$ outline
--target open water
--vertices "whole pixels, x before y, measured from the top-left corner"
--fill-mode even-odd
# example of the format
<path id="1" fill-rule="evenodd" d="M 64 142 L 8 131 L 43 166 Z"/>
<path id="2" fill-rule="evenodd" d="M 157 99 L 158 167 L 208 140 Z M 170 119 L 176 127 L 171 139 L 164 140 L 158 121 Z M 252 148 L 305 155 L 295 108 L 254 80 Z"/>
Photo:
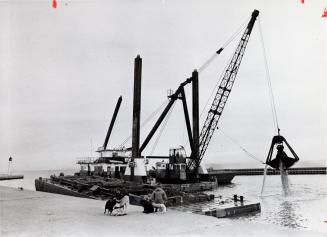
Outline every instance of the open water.
<path id="1" fill-rule="evenodd" d="M 289 228 L 313 230 L 325 233 L 327 233 L 327 175 L 288 175 L 287 179 L 278 175 L 270 175 L 266 177 L 264 190 L 261 197 L 261 189 L 263 176 L 237 176 L 233 179 L 232 184 L 218 187 L 218 189 L 210 192 L 216 195 L 221 195 L 231 197 L 235 194 L 239 195 L 243 195 L 245 200 L 252 201 L 257 201 L 261 203 L 261 213 L 239 217 L 235 219 L 249 220 L 254 222 L 267 223 Z M 285 190 L 285 181 L 287 182 L 288 190 Z"/>
<path id="2" fill-rule="evenodd" d="M 263 176 L 237 176 L 233 179 L 232 184 L 221 186 L 217 189 L 211 192 L 218 196 L 231 197 L 235 194 L 239 195 L 243 195 L 246 201 L 257 201 L 261 203 L 261 213 L 234 218 L 244 220 L 255 222 L 271 224 L 288 228 L 303 229 L 312 230 L 327 233 L 327 175 L 289 175 L 287 180 L 289 189 L 287 194 L 283 188 L 281 177 L 277 175 L 272 176 L 270 175 L 266 177 L 264 190 L 262 196 L 260 196 Z M 16 180 L 0 181 L 0 185 L 14 187 L 22 187 L 26 189 L 35 190 L 34 184 L 34 180 L 39 177 L 49 177 L 52 173 L 57 175 L 61 172 L 68 174 L 73 174 L 75 170 L 69 170 L 53 171 L 32 171 L 24 172 L 24 180 Z"/>

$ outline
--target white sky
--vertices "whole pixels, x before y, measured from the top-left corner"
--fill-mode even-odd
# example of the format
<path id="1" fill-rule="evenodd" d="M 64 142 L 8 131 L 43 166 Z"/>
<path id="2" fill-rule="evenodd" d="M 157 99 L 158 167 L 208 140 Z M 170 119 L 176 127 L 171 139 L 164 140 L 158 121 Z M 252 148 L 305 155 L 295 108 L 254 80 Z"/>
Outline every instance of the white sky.
<path id="1" fill-rule="evenodd" d="M 38 1 L 0 1 L 0 158 L 0 171 L 6 171 L 9 156 L 13 156 L 15 169 L 53 169 L 74 167 L 77 157 L 90 156 L 90 138 L 93 143 L 93 150 L 102 145 L 118 96 L 123 95 L 123 102 L 108 147 L 115 147 L 131 134 L 133 74 L 134 59 L 138 53 L 143 59 L 142 88 L 142 119 L 146 118 L 165 100 L 167 89 L 174 89 L 224 43 L 251 14 L 254 8 L 259 10 L 281 131 L 300 157 L 300 163 L 326 159 L 326 38 L 327 18 L 321 17 L 327 1 L 319 0 L 307 0 L 304 5 L 298 0 L 233 0 L 211 1 L 207 0 L 143 1 L 58 1 L 58 9 L 52 9 L 50 0 Z M 257 20 L 232 92 L 219 123 L 219 127 L 257 157 L 265 161 L 272 136 L 276 134 L 273 126 L 258 25 Z M 238 163 L 249 166 L 258 165 L 218 130 L 215 134 L 204 159 L 204 163 Z M 187 142 L 181 102 L 176 106 L 154 154 L 168 155 L 168 149 Z M 208 97 L 232 54 L 238 41 L 239 37 L 200 75 L 200 109 L 202 110 Z M 143 140 L 153 121 L 140 132 Z M 143 154 L 151 152 L 153 141 Z M 191 90 L 187 88 L 187 97 L 191 96 Z M 207 111 L 207 109 L 200 123 L 201 127 Z"/>

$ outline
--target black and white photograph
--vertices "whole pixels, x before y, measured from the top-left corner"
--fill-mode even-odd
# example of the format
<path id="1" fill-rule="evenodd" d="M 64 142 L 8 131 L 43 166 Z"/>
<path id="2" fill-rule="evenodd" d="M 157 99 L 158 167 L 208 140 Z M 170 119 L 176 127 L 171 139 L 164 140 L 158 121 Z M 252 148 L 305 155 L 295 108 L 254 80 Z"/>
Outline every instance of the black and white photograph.
<path id="1" fill-rule="evenodd" d="M 319 236 L 327 236 L 327 43 L 327 0 L 65 0 L 0 0 L 0 237 L 23 237 L 176 236 Z"/>

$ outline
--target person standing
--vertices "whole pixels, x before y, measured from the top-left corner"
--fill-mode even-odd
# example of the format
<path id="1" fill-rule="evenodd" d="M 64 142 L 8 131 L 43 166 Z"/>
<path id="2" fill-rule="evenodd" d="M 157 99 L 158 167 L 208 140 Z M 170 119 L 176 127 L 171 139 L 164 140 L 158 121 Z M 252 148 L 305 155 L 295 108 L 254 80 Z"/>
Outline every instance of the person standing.
<path id="1" fill-rule="evenodd" d="M 152 203 L 153 207 L 158 208 L 159 208 L 161 212 L 166 212 L 166 208 L 165 204 L 164 204 L 167 199 L 167 196 L 165 192 L 161 187 L 162 186 L 157 186 L 157 187 L 153 192 L 151 196 Z"/>

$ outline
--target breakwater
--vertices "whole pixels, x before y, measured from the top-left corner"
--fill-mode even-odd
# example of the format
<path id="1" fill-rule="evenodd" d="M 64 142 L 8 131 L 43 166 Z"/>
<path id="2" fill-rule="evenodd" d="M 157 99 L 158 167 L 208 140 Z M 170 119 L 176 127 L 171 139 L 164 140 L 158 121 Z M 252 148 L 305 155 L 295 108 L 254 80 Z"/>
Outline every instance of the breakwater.
<path id="1" fill-rule="evenodd" d="M 23 179 L 24 177 L 24 175 L 14 175 L 0 174 L 0 180 L 4 180 L 19 179 Z"/>
<path id="2" fill-rule="evenodd" d="M 301 167 L 297 168 L 291 168 L 287 170 L 288 174 L 291 175 L 305 175 L 326 174 L 326 167 Z M 249 169 L 225 169 L 213 170 L 213 172 L 220 171 L 227 171 L 232 172 L 236 175 L 263 175 L 264 171 L 264 168 L 251 168 Z M 278 170 L 268 168 L 267 171 L 267 175 L 280 175 L 280 171 Z"/>

